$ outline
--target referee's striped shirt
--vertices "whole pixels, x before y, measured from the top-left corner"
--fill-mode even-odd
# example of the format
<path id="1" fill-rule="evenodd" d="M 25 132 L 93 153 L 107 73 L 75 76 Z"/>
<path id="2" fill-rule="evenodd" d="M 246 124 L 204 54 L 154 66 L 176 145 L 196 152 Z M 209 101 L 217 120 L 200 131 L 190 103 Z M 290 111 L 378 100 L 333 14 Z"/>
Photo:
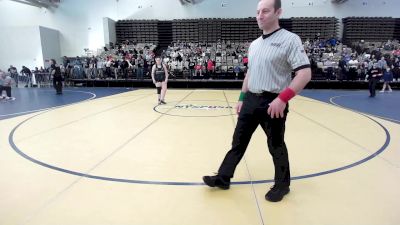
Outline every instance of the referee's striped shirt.
<path id="1" fill-rule="evenodd" d="M 248 70 L 249 74 L 248 87 L 250 92 L 259 93 L 266 91 L 274 93 L 279 93 L 289 86 L 291 79 L 291 75 L 292 71 L 297 71 L 304 68 L 310 67 L 310 62 L 304 50 L 300 37 L 293 33 L 281 28 L 265 36 L 261 36 L 252 42 L 249 48 L 249 57 Z"/>

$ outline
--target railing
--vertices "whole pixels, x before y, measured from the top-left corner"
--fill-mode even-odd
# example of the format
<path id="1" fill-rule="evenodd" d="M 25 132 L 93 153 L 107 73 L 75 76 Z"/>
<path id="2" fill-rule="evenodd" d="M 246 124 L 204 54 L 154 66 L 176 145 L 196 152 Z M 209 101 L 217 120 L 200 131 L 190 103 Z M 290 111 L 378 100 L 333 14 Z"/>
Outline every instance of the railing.
<path id="1" fill-rule="evenodd" d="M 51 87 L 52 85 L 52 79 L 50 75 L 50 73 L 45 72 L 43 73 L 33 73 L 29 75 L 24 73 L 20 74 L 15 73 L 11 74 L 11 76 L 14 82 L 17 87 Z"/>

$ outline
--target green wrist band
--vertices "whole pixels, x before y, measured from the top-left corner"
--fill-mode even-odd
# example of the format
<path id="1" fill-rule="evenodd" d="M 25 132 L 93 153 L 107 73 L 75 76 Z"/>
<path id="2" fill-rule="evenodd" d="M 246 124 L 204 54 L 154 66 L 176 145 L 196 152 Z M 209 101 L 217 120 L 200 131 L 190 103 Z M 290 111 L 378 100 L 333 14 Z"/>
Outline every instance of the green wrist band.
<path id="1" fill-rule="evenodd" d="M 246 94 L 245 92 L 241 92 L 239 97 L 239 101 L 243 101 Z"/>

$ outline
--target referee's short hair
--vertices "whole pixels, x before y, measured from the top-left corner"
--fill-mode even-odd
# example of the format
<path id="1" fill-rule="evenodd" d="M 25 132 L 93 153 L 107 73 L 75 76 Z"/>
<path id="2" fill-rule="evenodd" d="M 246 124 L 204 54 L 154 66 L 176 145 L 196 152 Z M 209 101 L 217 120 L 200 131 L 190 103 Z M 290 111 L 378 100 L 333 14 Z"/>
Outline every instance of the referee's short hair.
<path id="1" fill-rule="evenodd" d="M 274 8 L 275 10 L 276 11 L 281 8 L 281 0 L 275 0 L 274 4 Z"/>
<path id="2" fill-rule="evenodd" d="M 276 11 L 281 8 L 281 0 L 275 0 L 274 5 L 274 10 Z M 258 0 L 261 1 L 263 0 Z"/>

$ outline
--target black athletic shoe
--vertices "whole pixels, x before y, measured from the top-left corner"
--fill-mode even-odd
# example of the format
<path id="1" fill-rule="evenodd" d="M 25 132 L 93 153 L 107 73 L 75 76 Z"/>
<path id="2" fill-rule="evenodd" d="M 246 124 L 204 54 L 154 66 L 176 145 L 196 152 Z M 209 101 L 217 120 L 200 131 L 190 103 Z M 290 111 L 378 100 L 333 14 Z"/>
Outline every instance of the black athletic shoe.
<path id="1" fill-rule="evenodd" d="M 265 196 L 265 199 L 271 202 L 278 202 L 282 200 L 284 196 L 290 192 L 290 191 L 289 187 L 277 187 L 274 185 L 267 193 Z"/>
<path id="2" fill-rule="evenodd" d="M 163 104 L 167 104 L 164 100 L 160 100 L 160 103 Z"/>
<path id="3" fill-rule="evenodd" d="M 224 190 L 226 190 L 230 188 L 230 178 L 222 178 L 221 176 L 217 175 L 213 176 L 204 176 L 203 179 L 204 182 L 207 186 L 212 187 L 216 187 L 220 188 Z"/>

